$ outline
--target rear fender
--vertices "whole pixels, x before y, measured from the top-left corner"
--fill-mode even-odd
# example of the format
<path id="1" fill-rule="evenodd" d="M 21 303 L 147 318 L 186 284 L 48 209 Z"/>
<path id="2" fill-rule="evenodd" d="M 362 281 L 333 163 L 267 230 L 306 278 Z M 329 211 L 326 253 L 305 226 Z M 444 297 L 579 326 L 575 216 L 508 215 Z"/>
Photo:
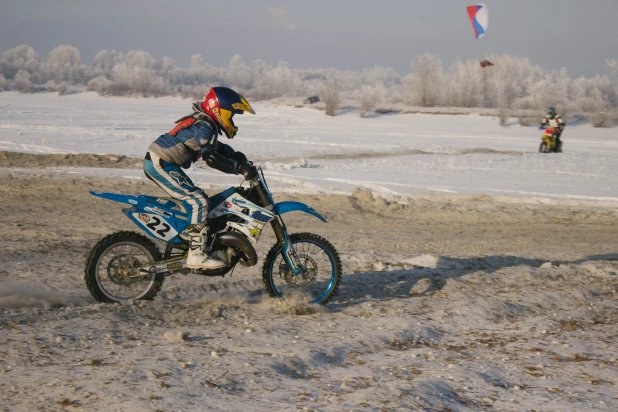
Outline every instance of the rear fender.
<path id="1" fill-rule="evenodd" d="M 132 206 L 121 210 L 123 213 L 141 229 L 151 236 L 170 244 L 181 244 L 182 242 L 178 235 L 187 227 L 188 223 L 186 214 L 176 211 L 161 204 L 155 205 L 156 198 L 121 194 L 106 192 L 100 192 L 90 191 L 91 195 Z"/>
<path id="2" fill-rule="evenodd" d="M 326 223 L 327 221 L 321 214 L 314 209 L 303 203 L 292 201 L 287 201 L 274 204 L 274 210 L 277 214 L 281 215 L 289 212 L 298 211 L 306 213 L 316 217 Z"/>
<path id="3" fill-rule="evenodd" d="M 103 192 L 89 191 L 90 194 L 94 196 L 121 203 L 133 205 L 137 205 L 139 201 L 138 200 L 137 196 L 120 194 L 108 192 Z"/>
<path id="4" fill-rule="evenodd" d="M 150 236 L 163 241 L 169 244 L 182 244 L 179 234 L 187 227 L 187 221 L 177 219 L 171 214 L 164 216 L 157 213 L 145 212 L 135 207 L 122 209 L 122 212 L 133 222 Z"/>

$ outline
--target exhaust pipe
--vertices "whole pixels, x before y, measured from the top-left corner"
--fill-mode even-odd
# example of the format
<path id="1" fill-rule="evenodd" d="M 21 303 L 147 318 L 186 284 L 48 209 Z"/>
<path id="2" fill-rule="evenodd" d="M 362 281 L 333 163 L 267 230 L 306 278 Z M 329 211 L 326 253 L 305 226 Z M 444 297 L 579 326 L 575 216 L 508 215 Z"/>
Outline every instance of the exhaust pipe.
<path id="1" fill-rule="evenodd" d="M 241 257 L 242 261 L 241 263 L 248 267 L 256 264 L 258 259 L 256 251 L 250 241 L 242 234 L 235 232 L 224 232 L 226 233 L 219 234 L 215 240 L 213 246 L 215 247 L 221 245 L 221 246 L 232 247 L 242 252 Z"/>

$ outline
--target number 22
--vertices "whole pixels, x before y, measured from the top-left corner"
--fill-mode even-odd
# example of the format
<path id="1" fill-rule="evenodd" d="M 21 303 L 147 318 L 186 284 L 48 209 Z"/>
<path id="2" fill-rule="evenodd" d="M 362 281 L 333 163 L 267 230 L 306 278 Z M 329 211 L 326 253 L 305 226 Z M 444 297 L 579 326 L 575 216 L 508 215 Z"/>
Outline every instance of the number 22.
<path id="1" fill-rule="evenodd" d="M 163 222 L 162 224 L 161 220 L 157 217 L 155 216 L 151 216 L 151 218 L 152 222 L 148 223 L 146 226 L 150 229 L 155 232 L 162 237 L 165 238 L 167 233 L 170 231 L 171 227 L 167 224 Z M 158 228 L 158 227 L 161 223 L 162 227 L 163 228 Z"/>

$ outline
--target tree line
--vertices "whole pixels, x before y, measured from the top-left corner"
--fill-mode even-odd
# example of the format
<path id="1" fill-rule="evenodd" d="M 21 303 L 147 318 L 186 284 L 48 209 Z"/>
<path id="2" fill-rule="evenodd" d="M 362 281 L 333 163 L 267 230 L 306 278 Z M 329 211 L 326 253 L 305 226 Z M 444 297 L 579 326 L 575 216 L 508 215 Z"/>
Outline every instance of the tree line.
<path id="1" fill-rule="evenodd" d="M 319 95 L 327 114 L 333 115 L 343 103 L 356 107 L 362 117 L 371 111 L 393 109 L 399 106 L 472 108 L 494 108 L 502 120 L 516 115 L 523 119 L 526 113 L 536 113 L 555 105 L 564 117 L 588 114 L 595 125 L 608 126 L 614 121 L 618 105 L 618 66 L 615 61 L 608 61 L 608 75 L 573 79 L 565 69 L 551 70 L 532 64 L 528 58 L 505 54 L 485 56 L 495 65 L 482 70 L 477 60 L 457 61 L 445 69 L 437 55 L 425 54 L 417 57 L 411 62 L 410 73 L 400 75 L 392 68 L 377 66 L 360 71 L 342 70 L 331 68 L 296 69 L 284 61 L 273 67 L 260 59 L 247 63 L 238 55 L 233 56 L 227 67 L 217 67 L 206 62 L 200 54 L 193 55 L 187 67 L 179 67 L 171 57 L 163 57 L 159 62 L 148 52 L 140 50 L 125 52 L 103 49 L 95 55 L 92 65 L 83 64 L 78 48 L 68 45 L 57 46 L 42 60 L 31 46 L 23 45 L 2 52 L 0 56 L 0 90 L 14 90 L 24 93 L 51 91 L 63 94 L 86 90 L 93 91 L 101 95 L 147 97 L 177 95 L 187 98 L 201 99 L 210 87 L 220 85 L 231 87 L 253 100 L 267 100 L 281 98 L 295 98 Z"/>

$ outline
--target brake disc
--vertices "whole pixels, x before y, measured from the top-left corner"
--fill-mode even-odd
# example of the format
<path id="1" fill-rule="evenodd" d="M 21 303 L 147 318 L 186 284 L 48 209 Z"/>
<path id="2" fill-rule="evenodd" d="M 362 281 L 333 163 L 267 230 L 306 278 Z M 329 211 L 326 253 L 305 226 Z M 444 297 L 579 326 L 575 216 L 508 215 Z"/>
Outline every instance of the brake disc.
<path id="1" fill-rule="evenodd" d="M 295 275 L 285 260 L 282 260 L 279 266 L 279 276 L 290 286 L 298 286 L 314 282 L 316 280 L 318 272 L 318 268 L 314 259 L 308 255 L 301 254 L 298 257 L 305 271 L 299 275 Z"/>

